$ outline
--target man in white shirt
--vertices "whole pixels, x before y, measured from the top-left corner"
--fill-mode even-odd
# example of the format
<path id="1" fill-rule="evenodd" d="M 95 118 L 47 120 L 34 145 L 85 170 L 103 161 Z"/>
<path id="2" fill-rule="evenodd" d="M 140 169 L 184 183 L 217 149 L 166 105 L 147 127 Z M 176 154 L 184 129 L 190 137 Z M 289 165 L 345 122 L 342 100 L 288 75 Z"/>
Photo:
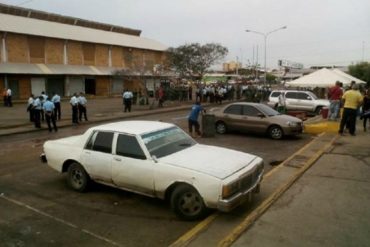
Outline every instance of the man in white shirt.
<path id="1" fill-rule="evenodd" d="M 126 89 L 124 93 L 123 94 L 124 111 L 125 112 L 131 112 L 131 107 L 133 95 L 132 92 L 127 89 Z"/>
<path id="2" fill-rule="evenodd" d="M 10 88 L 8 88 L 7 91 L 7 106 L 12 107 L 12 92 Z"/>
<path id="3" fill-rule="evenodd" d="M 61 118 L 61 98 L 57 93 L 53 92 L 53 96 L 51 100 L 54 104 L 55 108 L 54 109 L 54 115 L 56 119 L 60 120 Z"/>
<path id="4" fill-rule="evenodd" d="M 76 125 L 78 124 L 78 105 L 79 101 L 78 100 L 77 95 L 78 94 L 74 93 L 70 100 L 70 104 L 72 107 L 72 123 Z"/>
<path id="5" fill-rule="evenodd" d="M 30 122 L 34 122 L 34 114 L 33 105 L 35 98 L 34 100 L 34 96 L 35 95 L 31 94 L 28 100 L 27 111 L 29 112 L 29 116 Z"/>
<path id="6" fill-rule="evenodd" d="M 79 104 L 78 102 L 79 118 L 80 123 L 82 120 L 82 115 L 84 115 L 85 122 L 86 121 L 88 121 L 87 116 L 87 112 L 86 108 L 87 100 L 85 97 L 83 92 L 80 92 L 80 94 L 78 98 Z"/>

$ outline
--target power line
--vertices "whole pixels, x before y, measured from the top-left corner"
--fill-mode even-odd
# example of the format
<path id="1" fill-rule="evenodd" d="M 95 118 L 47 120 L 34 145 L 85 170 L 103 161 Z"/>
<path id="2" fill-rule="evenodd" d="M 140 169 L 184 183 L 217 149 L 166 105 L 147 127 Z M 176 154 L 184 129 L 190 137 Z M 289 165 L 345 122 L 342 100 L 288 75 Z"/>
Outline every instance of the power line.
<path id="1" fill-rule="evenodd" d="M 18 6 L 24 5 L 33 1 L 35 0 L 26 0 L 28 1 L 20 2 L 22 3 L 15 5 Z"/>

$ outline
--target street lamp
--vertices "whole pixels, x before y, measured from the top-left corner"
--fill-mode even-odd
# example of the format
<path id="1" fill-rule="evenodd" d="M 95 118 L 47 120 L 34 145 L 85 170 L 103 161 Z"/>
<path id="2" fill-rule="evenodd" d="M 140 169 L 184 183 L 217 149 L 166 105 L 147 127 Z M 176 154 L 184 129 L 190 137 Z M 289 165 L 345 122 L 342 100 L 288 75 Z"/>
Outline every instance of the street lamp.
<path id="1" fill-rule="evenodd" d="M 280 30 L 288 28 L 286 27 L 288 26 L 284 26 L 273 30 L 266 33 L 258 32 L 259 31 L 250 30 L 248 29 L 244 31 L 248 32 L 255 33 L 263 36 L 264 38 L 264 73 L 265 71 L 264 78 L 264 82 L 266 85 L 267 79 L 267 70 L 266 65 L 267 55 L 266 51 L 267 41 L 268 34 L 269 36 L 270 34 Z"/>

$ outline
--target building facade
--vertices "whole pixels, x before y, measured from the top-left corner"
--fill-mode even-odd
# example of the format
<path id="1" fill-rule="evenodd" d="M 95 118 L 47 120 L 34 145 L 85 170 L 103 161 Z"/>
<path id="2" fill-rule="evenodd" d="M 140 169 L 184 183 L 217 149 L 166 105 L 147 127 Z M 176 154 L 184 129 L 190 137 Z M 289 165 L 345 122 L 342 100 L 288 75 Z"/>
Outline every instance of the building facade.
<path id="1" fill-rule="evenodd" d="M 147 87 L 152 88 L 166 77 L 161 69 L 166 59 L 166 46 L 154 40 L 140 37 L 141 31 L 107 24 L 100 23 L 33 10 L 0 4 L 0 88 L 11 88 L 14 99 L 27 99 L 31 93 L 38 96 L 43 90 L 49 94 L 55 92 L 63 96 L 69 96 L 74 93 L 83 92 L 90 95 L 103 96 L 109 96 L 121 93 L 125 87 L 133 91 L 145 93 Z"/>

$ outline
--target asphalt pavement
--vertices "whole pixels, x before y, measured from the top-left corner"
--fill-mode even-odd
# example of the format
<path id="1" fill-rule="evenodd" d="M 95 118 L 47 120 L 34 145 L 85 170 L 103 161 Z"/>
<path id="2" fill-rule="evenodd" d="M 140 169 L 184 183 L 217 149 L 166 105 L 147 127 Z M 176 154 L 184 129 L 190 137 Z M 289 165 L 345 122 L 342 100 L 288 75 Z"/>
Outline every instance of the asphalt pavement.
<path id="1" fill-rule="evenodd" d="M 192 237 L 173 246 L 216 246 L 210 239 L 217 234 L 223 237 L 216 245 L 221 246 L 369 246 L 370 240 L 370 211 L 367 207 L 370 203 L 370 128 L 365 133 L 362 127 L 362 122 L 358 121 L 356 136 L 351 136 L 347 134 L 340 136 L 336 134 L 337 122 L 332 123 L 319 117 L 306 123 L 309 129 L 313 126 L 317 136 L 311 144 L 294 154 L 266 176 L 263 182 L 262 190 L 266 193 L 266 198 L 233 229 L 217 233 L 217 227 L 212 228 L 212 224 L 217 225 L 217 220 L 209 225 L 207 229 L 203 229 L 201 234 Z M 133 105 L 131 113 L 123 112 L 122 98 L 97 98 L 88 100 L 87 112 L 90 124 L 111 120 L 122 120 L 129 117 L 160 113 L 190 108 L 192 102 L 166 102 L 164 108 L 158 108 L 157 104 L 141 105 Z M 47 131 L 46 123 L 42 123 L 42 130 L 36 129 L 29 120 L 26 110 L 26 103 L 20 103 L 10 107 L 0 107 L 0 138 L 4 138 L 8 135 L 33 131 Z M 68 101 L 62 101 L 62 120 L 57 122 L 58 127 L 72 126 L 71 111 Z"/>

